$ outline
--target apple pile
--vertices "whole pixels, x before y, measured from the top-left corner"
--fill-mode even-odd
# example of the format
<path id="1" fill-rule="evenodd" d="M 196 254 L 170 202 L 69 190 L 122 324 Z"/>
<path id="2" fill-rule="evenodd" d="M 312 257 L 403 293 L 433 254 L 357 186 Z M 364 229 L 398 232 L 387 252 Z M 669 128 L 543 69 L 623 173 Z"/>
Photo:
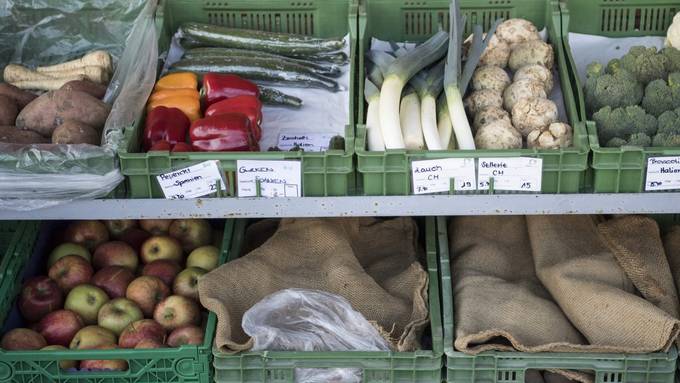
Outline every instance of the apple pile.
<path id="1" fill-rule="evenodd" d="M 18 299 L 18 308 L 27 324 L 26 328 L 16 328 L 3 335 L 0 348 L 7 350 L 42 350 L 135 348 L 144 349 L 203 344 L 202 308 L 198 301 L 197 278 L 218 266 L 219 249 L 213 245 L 213 229 L 206 220 L 180 220 L 142 220 L 76 221 L 69 224 L 63 236 L 64 242 L 52 249 L 47 262 L 47 275 L 36 276 L 25 281 Z M 79 363 L 80 369 L 110 370 L 127 370 L 127 362 L 120 360 L 85 360 Z M 77 368 L 76 361 L 65 361 L 60 364 L 62 368 Z"/>

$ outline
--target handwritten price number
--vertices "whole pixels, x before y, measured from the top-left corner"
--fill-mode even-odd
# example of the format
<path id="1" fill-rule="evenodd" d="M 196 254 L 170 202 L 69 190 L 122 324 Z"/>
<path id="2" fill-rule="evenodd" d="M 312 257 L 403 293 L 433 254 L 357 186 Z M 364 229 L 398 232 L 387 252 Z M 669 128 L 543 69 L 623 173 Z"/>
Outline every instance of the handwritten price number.
<path id="1" fill-rule="evenodd" d="M 471 182 L 467 181 L 460 183 L 460 189 L 464 190 L 467 189 L 471 189 L 473 186 Z"/>
<path id="2" fill-rule="evenodd" d="M 427 187 L 423 186 L 418 186 L 417 189 L 418 192 L 425 192 L 429 189 Z"/>
<path id="3" fill-rule="evenodd" d="M 532 186 L 531 183 L 532 182 L 524 182 L 520 187 L 521 189 L 525 189 L 530 190 Z"/>
<path id="4" fill-rule="evenodd" d="M 185 197 L 185 195 L 183 194 L 175 194 L 171 196 L 171 199 L 184 199 Z"/>
<path id="5" fill-rule="evenodd" d="M 482 188 L 488 187 L 490 186 L 490 182 L 488 181 L 480 181 L 479 183 L 479 187 Z"/>
<path id="6" fill-rule="evenodd" d="M 662 185 L 662 182 L 658 181 L 651 181 L 650 184 L 651 187 L 657 187 Z"/>

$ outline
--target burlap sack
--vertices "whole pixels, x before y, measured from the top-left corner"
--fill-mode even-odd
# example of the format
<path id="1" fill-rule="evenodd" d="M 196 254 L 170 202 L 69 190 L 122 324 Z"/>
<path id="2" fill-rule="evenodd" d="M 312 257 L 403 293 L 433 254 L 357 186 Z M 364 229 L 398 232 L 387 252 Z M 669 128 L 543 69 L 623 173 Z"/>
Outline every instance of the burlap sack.
<path id="1" fill-rule="evenodd" d="M 586 342 L 564 315 L 541 284 L 535 273 L 525 218 L 521 216 L 464 217 L 453 218 L 449 230 L 450 236 L 455 332 L 455 348 L 461 351 L 474 354 L 487 350 L 547 351 L 552 349 L 552 344 L 577 344 Z"/>
<path id="2" fill-rule="evenodd" d="M 281 221 L 277 231 L 257 249 L 242 257 L 219 267 L 198 280 L 201 305 L 216 313 L 218 320 L 215 345 L 224 352 L 236 352 L 250 349 L 251 341 L 241 328 L 241 320 L 244 312 L 267 295 L 286 288 L 318 289 L 343 296 L 370 321 L 374 321 L 396 339 L 395 350 L 410 351 L 417 349 L 420 336 L 428 322 L 427 295 L 428 276 L 424 269 L 416 260 L 417 227 L 409 217 L 383 221 L 371 218 L 360 219 L 291 219 Z"/>
<path id="3" fill-rule="evenodd" d="M 591 216 L 536 216 L 526 217 L 536 271 L 539 278 L 572 323 L 587 338 L 587 344 L 547 345 L 554 351 L 626 352 L 635 353 L 653 352 L 668 349 L 678 335 L 679 321 L 654 304 L 635 294 L 635 287 L 613 255 L 614 251 L 627 267 L 639 274 L 635 278 L 642 284 L 649 284 L 638 277 L 648 270 L 661 270 L 663 265 L 650 266 L 651 262 L 658 260 L 660 241 L 648 238 L 650 229 L 639 227 L 640 233 L 631 232 L 628 221 L 618 221 L 602 224 L 602 236 Z M 653 254 L 648 260 L 642 260 L 648 255 L 639 253 L 642 248 Z M 677 311 L 677 297 L 663 300 L 669 302 L 675 302 Z M 666 288 L 667 295 L 668 280 L 657 284 Z M 670 307 L 673 303 L 663 303 Z"/>
<path id="4" fill-rule="evenodd" d="M 680 296 L 680 226 L 672 226 L 669 230 L 663 237 L 663 241 L 666 254 L 674 280 L 676 284 L 676 288 L 678 292 L 678 296 Z"/>

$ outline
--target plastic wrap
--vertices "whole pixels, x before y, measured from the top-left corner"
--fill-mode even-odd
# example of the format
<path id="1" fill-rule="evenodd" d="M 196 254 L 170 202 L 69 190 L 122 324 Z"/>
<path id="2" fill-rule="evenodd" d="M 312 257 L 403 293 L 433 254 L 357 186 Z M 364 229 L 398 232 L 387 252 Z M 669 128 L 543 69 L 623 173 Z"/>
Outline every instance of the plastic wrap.
<path id="1" fill-rule="evenodd" d="M 241 320 L 244 332 L 253 338 L 253 351 L 381 351 L 389 351 L 389 345 L 372 324 L 366 320 L 361 313 L 355 311 L 346 299 L 337 295 L 317 290 L 295 289 L 286 289 L 267 296 L 246 312 Z M 297 368 L 296 373 L 296 382 L 301 383 L 330 382 L 361 382 L 362 373 L 361 369 L 309 369 Z"/>
<path id="2" fill-rule="evenodd" d="M 115 70 L 104 100 L 111 105 L 112 109 L 103 129 L 101 146 L 87 145 L 28 145 L 0 144 L 0 208 L 19 210 L 35 209 L 75 200 L 105 197 L 123 180 L 116 161 L 115 153 L 124 143 L 124 131 L 135 124 L 153 87 L 155 78 L 158 50 L 154 16 L 158 0 L 105 0 L 85 1 L 43 0 L 39 1 L 5 1 L 0 9 L 0 69 L 10 61 L 31 67 L 67 61 L 94 50 L 103 49 L 112 54 Z"/>

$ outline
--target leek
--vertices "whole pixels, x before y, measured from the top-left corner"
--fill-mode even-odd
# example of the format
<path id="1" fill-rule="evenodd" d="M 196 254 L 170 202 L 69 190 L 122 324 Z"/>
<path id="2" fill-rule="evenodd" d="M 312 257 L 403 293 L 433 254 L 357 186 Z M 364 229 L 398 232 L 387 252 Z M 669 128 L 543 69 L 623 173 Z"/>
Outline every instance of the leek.
<path id="1" fill-rule="evenodd" d="M 392 62 L 384 73 L 384 81 L 382 85 L 379 103 L 379 115 L 381 128 L 386 149 L 401 149 L 405 147 L 404 139 L 401 129 L 399 109 L 402 90 L 408 81 L 419 71 L 441 58 L 446 52 L 446 44 L 448 37 L 445 32 L 437 32 L 430 39 L 399 57 Z"/>
<path id="2" fill-rule="evenodd" d="M 456 149 L 455 138 L 453 135 L 453 130 L 446 102 L 446 97 L 443 92 L 437 101 L 437 129 L 441 145 L 444 150 L 449 150 Z"/>
<path id="3" fill-rule="evenodd" d="M 421 112 L 420 99 L 415 89 L 409 86 L 405 89 L 400 105 L 399 116 L 401 127 L 401 132 L 403 136 L 405 149 L 420 150 L 424 149 L 425 144 L 423 138 L 423 133 L 421 125 Z"/>
<path id="4" fill-rule="evenodd" d="M 461 60 L 462 52 L 464 21 L 460 14 L 459 0 L 452 0 L 450 7 L 450 26 L 449 45 L 444 78 L 444 86 L 448 111 L 459 148 L 463 150 L 475 150 L 475 144 L 463 104 L 462 97 L 465 93 L 473 72 L 479 62 L 479 60 L 489 41 L 495 32 L 496 27 L 501 21 L 497 20 L 487 34 L 487 38 L 483 39 L 481 26 L 476 25 L 473 29 L 474 33 L 473 40 L 463 72 L 464 77 L 461 77 Z"/>
<path id="5" fill-rule="evenodd" d="M 424 74 L 422 72 L 414 77 L 411 82 L 416 89 L 420 98 L 421 113 L 420 113 L 422 130 L 426 145 L 429 150 L 440 150 L 445 149 L 440 139 L 437 126 L 437 115 L 436 108 L 437 98 L 443 89 L 443 79 L 445 62 L 442 60 L 431 68 Z"/>
<path id="6" fill-rule="evenodd" d="M 364 93 L 365 99 L 368 104 L 366 120 L 367 137 L 368 151 L 384 151 L 385 149 L 382 134 L 379 123 L 379 104 L 380 92 L 376 85 L 367 77 L 365 81 Z"/>

